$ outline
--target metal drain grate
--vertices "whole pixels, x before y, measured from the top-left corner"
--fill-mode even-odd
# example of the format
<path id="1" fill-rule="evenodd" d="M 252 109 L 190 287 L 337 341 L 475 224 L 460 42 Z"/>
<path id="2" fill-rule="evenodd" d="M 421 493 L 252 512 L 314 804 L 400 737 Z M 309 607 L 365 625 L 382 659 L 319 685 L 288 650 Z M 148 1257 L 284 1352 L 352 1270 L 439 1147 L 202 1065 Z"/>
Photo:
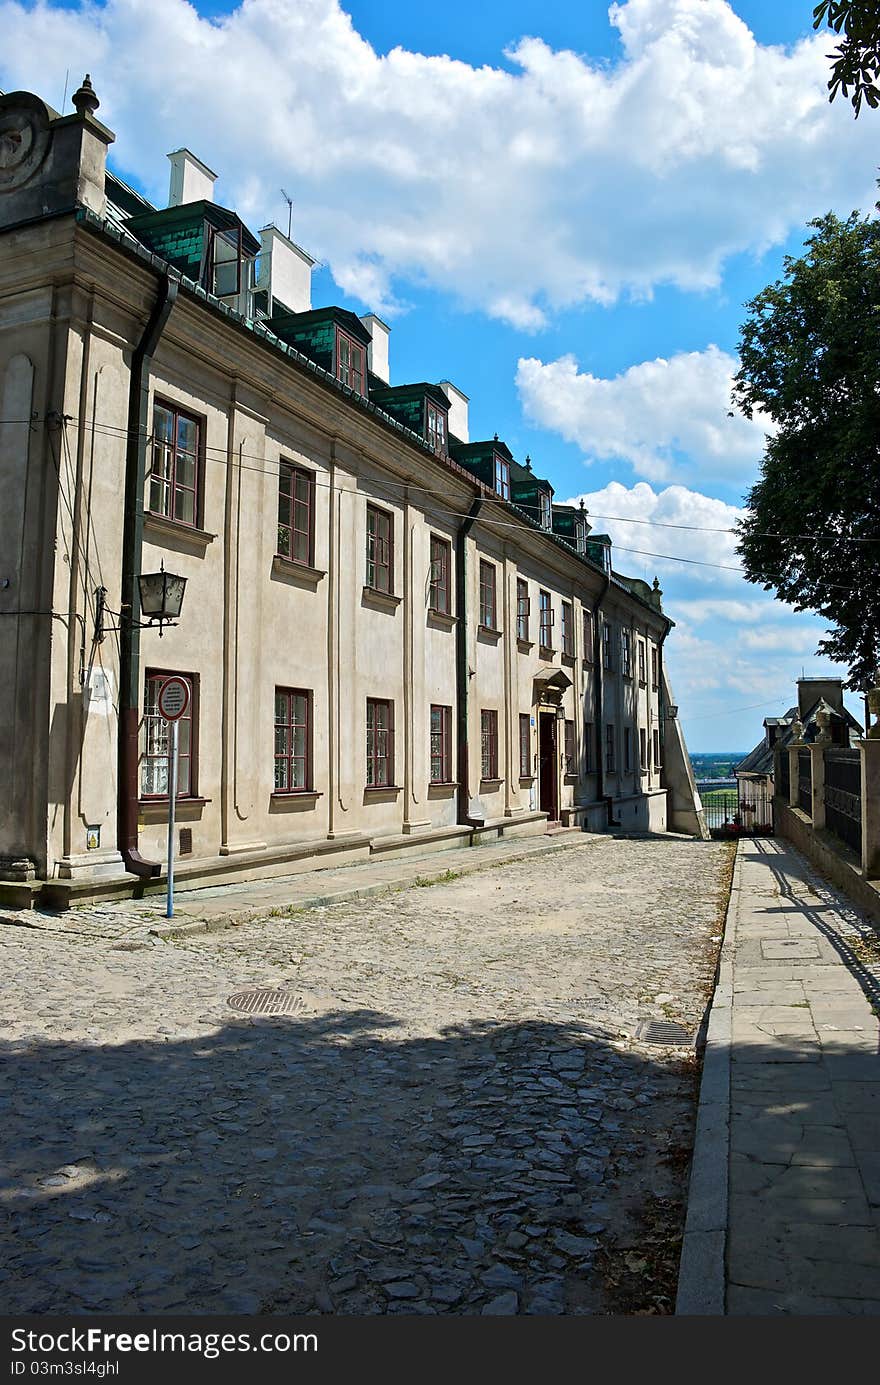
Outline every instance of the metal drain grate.
<path id="1" fill-rule="evenodd" d="M 691 1035 L 684 1027 L 674 1022 L 665 1020 L 644 1020 L 639 1023 L 636 1030 L 636 1037 L 646 1043 L 659 1045 L 691 1047 L 693 1043 Z"/>
<path id="2" fill-rule="evenodd" d="M 282 990 L 265 988 L 240 991 L 228 997 L 227 1004 L 234 1010 L 249 1014 L 276 1015 L 301 1013 L 304 1009 L 304 1004 L 300 996 Z"/>

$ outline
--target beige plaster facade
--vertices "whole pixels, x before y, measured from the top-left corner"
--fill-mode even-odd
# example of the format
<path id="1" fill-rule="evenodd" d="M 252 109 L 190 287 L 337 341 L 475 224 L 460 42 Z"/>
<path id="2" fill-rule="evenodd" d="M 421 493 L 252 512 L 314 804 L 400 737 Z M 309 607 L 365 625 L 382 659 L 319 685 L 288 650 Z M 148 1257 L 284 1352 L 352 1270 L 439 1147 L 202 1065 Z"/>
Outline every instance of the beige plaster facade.
<path id="1" fill-rule="evenodd" d="M 167 569 L 188 579 L 179 623 L 139 631 L 140 751 L 145 751 L 144 679 L 153 673 L 183 673 L 194 688 L 192 781 L 177 805 L 180 884 L 274 874 L 417 842 L 456 845 L 489 832 L 542 831 L 548 817 L 599 831 L 609 825 L 665 831 L 667 794 L 663 771 L 662 645 L 670 627 L 655 591 L 606 571 L 499 499 L 463 467 L 440 454 L 178 275 L 179 291 L 144 371 L 147 420 L 160 404 L 199 421 L 198 512 L 191 524 L 150 511 L 149 475 L 142 470 L 143 532 L 139 571 Z M 55 161 L 39 215 L 32 212 L 39 168 L 18 188 L 0 183 L 0 681 L 0 872 L 9 887 L 58 902 L 161 884 L 127 871 L 119 837 L 119 732 L 122 610 L 96 639 L 96 592 L 103 587 L 109 612 L 120 612 L 133 363 L 167 269 L 106 219 L 99 191 L 109 133 L 85 110 L 77 142 L 64 135 L 75 150 L 88 140 L 88 200 Z M 274 773 L 276 689 L 304 690 L 310 706 L 308 782 L 295 792 L 276 792 Z M 310 476 L 312 547 L 307 564 L 278 554 L 279 470 L 284 463 Z M 394 772 L 381 788 L 367 784 L 367 699 L 391 703 Z M 168 799 L 145 794 L 142 763 L 137 770 L 137 848 L 149 863 L 164 864 Z M 390 593 L 367 583 L 368 505 L 392 517 Z M 431 536 L 449 543 L 450 613 L 431 609 Z M 448 777 L 431 783 L 431 707 L 449 709 Z M 481 561 L 495 568 L 496 627 L 479 626 Z M 484 777 L 483 712 L 497 716 L 497 769 Z M 539 647 L 539 592 L 551 594 L 553 653 Z M 518 580 L 529 584 L 528 639 L 518 633 Z M 570 653 L 562 651 L 561 603 L 571 607 Z M 455 600 L 456 566 L 464 557 L 464 600 Z M 483 504 L 462 538 L 462 527 L 476 500 Z M 607 621 L 611 668 L 600 655 Z M 50 149 L 56 120 L 45 107 Z M 15 112 L 15 93 L 0 104 Z"/>

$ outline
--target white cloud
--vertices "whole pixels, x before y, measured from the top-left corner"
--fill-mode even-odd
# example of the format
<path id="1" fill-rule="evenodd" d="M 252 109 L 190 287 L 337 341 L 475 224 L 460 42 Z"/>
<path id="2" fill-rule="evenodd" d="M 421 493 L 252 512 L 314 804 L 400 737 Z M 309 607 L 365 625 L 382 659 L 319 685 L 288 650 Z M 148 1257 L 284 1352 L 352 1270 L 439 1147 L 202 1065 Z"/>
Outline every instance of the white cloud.
<path id="1" fill-rule="evenodd" d="M 814 655 L 817 643 L 824 630 L 823 626 L 814 626 L 808 617 L 805 622 L 791 623 L 788 629 L 775 624 L 759 628 L 746 628 L 741 631 L 739 637 L 741 647 L 748 650 L 792 654 L 808 659 Z"/>
<path id="2" fill-rule="evenodd" d="M 681 599 L 676 604 L 676 617 L 694 625 L 718 621 L 745 623 L 766 619 L 768 614 L 768 598 L 749 600 L 730 598 L 700 598 L 693 599 Z M 793 608 L 782 603 L 774 602 L 773 609 L 783 613 L 790 613 Z"/>
<path id="3" fill-rule="evenodd" d="M 712 345 L 703 351 L 684 353 L 635 364 L 611 379 L 580 371 L 575 358 L 569 354 L 547 364 L 536 358 L 520 358 L 515 379 L 525 414 L 534 422 L 578 444 L 590 459 L 626 460 L 637 474 L 655 480 L 690 474 L 727 480 L 751 477 L 763 452 L 768 422 L 757 415 L 751 422 L 730 407 L 730 396 L 737 359 Z"/>
<path id="4" fill-rule="evenodd" d="M 565 503 L 578 504 L 583 499 L 595 531 L 612 535 L 614 568 L 637 576 L 641 570 L 688 577 L 689 581 L 729 587 L 745 581 L 739 574 L 740 563 L 735 551 L 736 536 L 730 531 L 742 511 L 725 502 L 675 484 L 657 492 L 644 481 L 630 488 L 612 481 L 599 491 L 585 493 Z"/>
<path id="5" fill-rule="evenodd" d="M 185 143 L 222 174 L 217 194 L 255 224 L 283 215 L 279 187 L 295 196 L 294 235 L 330 265 L 344 291 L 360 295 L 377 311 L 392 312 L 403 284 L 425 283 L 526 329 L 537 328 L 558 307 L 650 293 L 660 283 L 698 290 L 717 284 L 725 259 L 740 251 L 760 251 L 828 205 L 869 207 L 873 199 L 874 127 L 865 119 L 855 127 L 845 102 L 827 104 L 827 36 L 811 35 L 791 48 L 760 46 L 724 0 L 630 0 L 609 10 L 624 45 L 619 61 L 600 64 L 526 36 L 507 52 L 508 67 L 480 67 L 396 49 L 378 56 L 334 0 L 245 0 L 231 15 L 205 20 L 184 0 L 109 0 L 72 9 L 46 1 L 0 0 L 0 87 L 30 87 L 58 106 L 67 68 L 74 83 L 88 69 L 102 102 L 100 114 L 117 133 L 116 159 L 163 200 L 168 186 L 164 152 Z"/>
<path id="6" fill-rule="evenodd" d="M 614 570 L 649 580 L 656 571 L 660 575 L 664 610 L 676 624 L 665 646 L 665 656 L 690 749 L 748 749 L 760 739 L 762 717 L 786 710 L 795 698 L 795 681 L 804 667 L 808 675 L 845 676 L 846 670 L 816 656 L 816 648 L 825 631 L 825 622 L 810 613 L 799 613 L 726 568 L 738 565 L 733 534 L 726 532 L 742 512 L 728 503 L 676 484 L 657 491 L 642 481 L 630 488 L 613 481 L 600 490 L 582 495 L 596 532 L 609 531 L 613 540 Z M 694 559 L 711 567 L 674 561 L 674 557 Z M 665 559 L 643 556 L 647 551 L 673 556 Z M 579 503 L 580 495 L 566 503 Z"/>

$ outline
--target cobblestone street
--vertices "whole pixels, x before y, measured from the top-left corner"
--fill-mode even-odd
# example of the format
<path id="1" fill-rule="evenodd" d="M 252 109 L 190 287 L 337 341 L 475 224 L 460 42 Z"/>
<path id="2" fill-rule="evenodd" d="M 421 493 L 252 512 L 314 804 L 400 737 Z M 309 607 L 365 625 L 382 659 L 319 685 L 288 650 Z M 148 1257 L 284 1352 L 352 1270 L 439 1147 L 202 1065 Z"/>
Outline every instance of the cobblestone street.
<path id="1" fill-rule="evenodd" d="M 295 912 L 177 941 L 12 927 L 0 928 L 4 985 L 0 1101 L 6 1174 L 0 1186 L 0 1300 L 6 1313 L 86 1312 L 593 1313 L 627 1310 L 672 1311 L 667 1287 L 655 1263 L 678 1256 L 669 1226 L 681 1228 L 695 1104 L 695 1061 L 690 1050 L 651 1046 L 634 1036 L 640 1019 L 674 1019 L 695 1034 L 711 990 L 732 858 L 730 844 L 661 838 L 632 840 L 587 835 L 576 846 L 394 894 Z M 253 985 L 288 988 L 302 1002 L 295 1014 L 273 1018 L 240 1017 L 226 1004 L 231 993 Z M 650 1228 L 661 1208 L 665 1245 L 652 1244 Z"/>

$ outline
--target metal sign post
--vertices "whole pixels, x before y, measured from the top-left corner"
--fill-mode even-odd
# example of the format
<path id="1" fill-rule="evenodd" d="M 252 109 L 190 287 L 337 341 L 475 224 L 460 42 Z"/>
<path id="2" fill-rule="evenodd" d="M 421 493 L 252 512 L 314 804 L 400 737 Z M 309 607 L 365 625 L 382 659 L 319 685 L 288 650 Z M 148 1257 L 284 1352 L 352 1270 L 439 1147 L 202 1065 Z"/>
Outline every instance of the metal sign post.
<path id="1" fill-rule="evenodd" d="M 169 806 L 167 852 L 167 893 L 166 918 L 173 918 L 174 894 L 174 836 L 176 801 L 178 780 L 179 720 L 186 713 L 190 699 L 190 688 L 186 680 L 177 676 L 171 676 L 160 687 L 157 700 L 159 713 L 170 727 L 169 766 Z"/>
<path id="2" fill-rule="evenodd" d="M 179 722 L 175 719 L 170 724 L 171 737 L 169 757 L 169 808 L 167 850 L 167 894 L 166 917 L 170 919 L 174 917 L 174 842 L 175 812 L 178 776 L 178 744 Z"/>

